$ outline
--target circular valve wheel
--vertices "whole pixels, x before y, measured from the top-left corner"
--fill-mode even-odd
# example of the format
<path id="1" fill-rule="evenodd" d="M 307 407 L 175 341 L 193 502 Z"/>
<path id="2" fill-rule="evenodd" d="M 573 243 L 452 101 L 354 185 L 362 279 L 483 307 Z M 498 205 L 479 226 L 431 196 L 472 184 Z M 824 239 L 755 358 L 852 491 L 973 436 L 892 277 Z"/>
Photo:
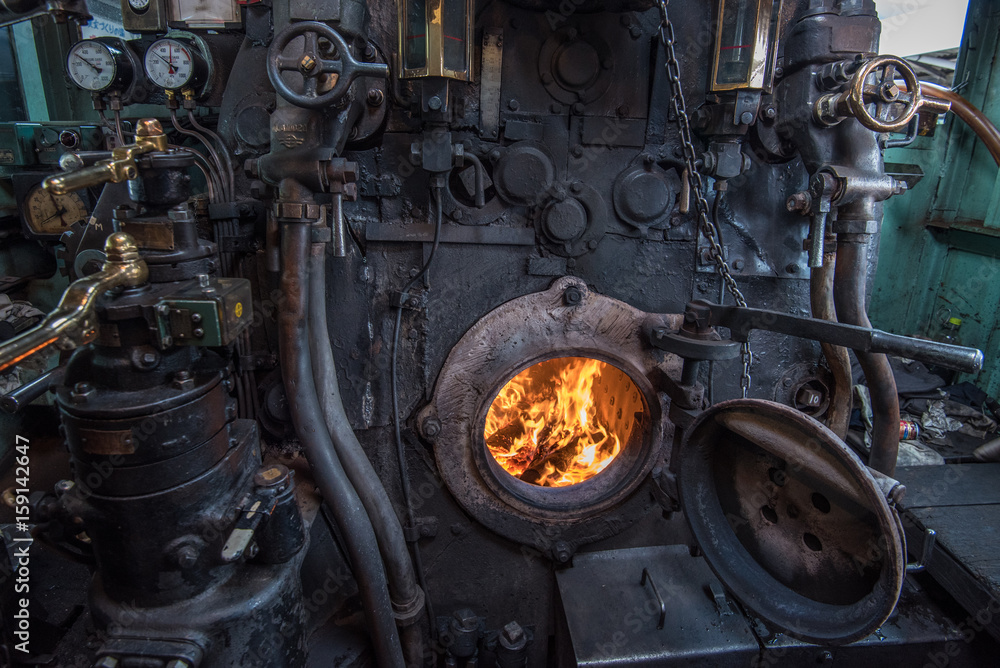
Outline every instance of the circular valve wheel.
<path id="1" fill-rule="evenodd" d="M 269 78 L 277 93 L 289 102 L 297 106 L 310 109 L 320 109 L 333 105 L 343 98 L 354 81 L 360 76 L 388 78 L 388 66 L 378 63 L 365 63 L 355 59 L 346 40 L 336 30 L 321 22 L 307 21 L 291 24 L 275 36 L 269 48 L 267 66 Z M 286 72 L 297 72 L 303 80 L 297 91 L 285 80 Z M 303 37 L 303 45 L 299 55 L 286 55 L 286 51 L 293 40 Z M 330 50 L 321 48 L 321 39 L 332 45 L 332 57 Z M 320 92 L 321 88 L 327 86 L 328 90 Z"/>
<path id="2" fill-rule="evenodd" d="M 893 56 L 881 56 L 868 61 L 854 74 L 846 101 L 850 111 L 867 129 L 882 133 L 896 132 L 905 128 L 927 102 L 921 93 L 919 81 L 914 71 L 903 59 Z M 895 82 L 898 73 L 906 83 L 904 89 Z"/>

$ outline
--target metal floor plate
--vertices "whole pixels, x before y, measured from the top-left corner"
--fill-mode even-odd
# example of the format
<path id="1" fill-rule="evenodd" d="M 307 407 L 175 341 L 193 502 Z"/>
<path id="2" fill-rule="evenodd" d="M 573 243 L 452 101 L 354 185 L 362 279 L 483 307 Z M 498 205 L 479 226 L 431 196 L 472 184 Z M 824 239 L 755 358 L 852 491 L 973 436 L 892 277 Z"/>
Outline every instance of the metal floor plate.
<path id="1" fill-rule="evenodd" d="M 734 604 L 725 597 L 722 586 L 701 557 L 691 557 L 686 546 L 674 545 L 588 553 L 575 555 L 573 567 L 556 573 L 559 591 L 577 665 L 596 668 L 606 666 L 748 666 L 758 654 L 759 646 L 745 619 Z M 650 583 L 642 584 L 643 569 L 647 570 L 663 604 L 665 615 L 662 629 L 657 629 L 660 616 L 660 605 Z"/>

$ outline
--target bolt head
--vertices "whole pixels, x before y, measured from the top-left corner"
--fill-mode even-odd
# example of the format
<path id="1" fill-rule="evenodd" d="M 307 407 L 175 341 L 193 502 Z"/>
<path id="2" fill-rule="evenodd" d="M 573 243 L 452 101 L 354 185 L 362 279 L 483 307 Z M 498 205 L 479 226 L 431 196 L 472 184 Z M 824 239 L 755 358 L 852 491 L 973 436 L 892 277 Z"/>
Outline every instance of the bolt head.
<path id="1" fill-rule="evenodd" d="M 453 615 L 453 620 L 461 630 L 470 631 L 478 627 L 479 619 L 475 612 L 468 608 L 464 608 L 456 611 Z"/>
<path id="2" fill-rule="evenodd" d="M 516 621 L 512 621 L 503 627 L 502 634 L 504 639 L 506 639 L 510 644 L 515 644 L 521 640 L 524 636 L 524 630 Z"/>
<path id="3" fill-rule="evenodd" d="M 369 105 L 375 107 L 380 106 L 384 103 L 385 97 L 384 93 L 380 89 L 372 88 L 367 92 L 367 100 Z"/>
<path id="4" fill-rule="evenodd" d="M 434 111 L 437 111 L 441 109 L 443 105 L 442 99 L 438 96 L 432 96 L 428 101 L 428 108 Z"/>
<path id="5" fill-rule="evenodd" d="M 575 286 L 569 286 L 564 292 L 563 296 L 564 304 L 568 306 L 574 306 L 579 305 L 582 301 L 583 295 L 579 288 Z"/>
<path id="6" fill-rule="evenodd" d="M 426 438 L 431 439 L 435 438 L 440 434 L 442 426 L 439 419 L 433 417 L 429 417 L 424 420 L 422 424 L 422 428 L 423 434 Z"/>
<path id="7" fill-rule="evenodd" d="M 150 365 L 154 364 L 156 362 L 157 358 L 155 354 L 151 352 L 143 353 L 141 360 L 143 364 Z"/>
<path id="8" fill-rule="evenodd" d="M 754 115 L 751 111 L 746 111 L 741 114 L 740 120 L 742 124 L 747 125 L 751 124 L 754 120 Z"/>

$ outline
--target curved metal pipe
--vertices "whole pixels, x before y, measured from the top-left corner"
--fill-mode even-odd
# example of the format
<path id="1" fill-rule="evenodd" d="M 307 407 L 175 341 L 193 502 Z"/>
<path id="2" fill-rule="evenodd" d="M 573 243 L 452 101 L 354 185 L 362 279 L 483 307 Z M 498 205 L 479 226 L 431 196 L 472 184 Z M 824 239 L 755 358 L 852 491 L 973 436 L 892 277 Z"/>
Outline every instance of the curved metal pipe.
<path id="1" fill-rule="evenodd" d="M 891 477 L 894 473 L 898 453 L 900 412 L 895 381 L 887 355 L 855 351 L 869 387 L 873 414 L 873 431 L 869 467 Z M 839 234 L 838 239 L 834 286 L 834 297 L 837 316 L 841 322 L 868 327 L 872 327 L 866 311 L 866 289 L 868 270 L 867 252 L 870 235 L 860 234 Z"/>
<path id="2" fill-rule="evenodd" d="M 423 593 L 419 588 L 401 525 L 383 485 L 361 445 L 346 414 L 339 389 L 336 366 L 330 343 L 326 305 L 326 244 L 312 244 L 310 260 L 309 305 L 309 342 L 314 380 L 324 419 L 337 454 L 372 523 L 388 579 L 388 587 L 399 627 L 411 626 L 419 621 L 423 608 Z M 406 633 L 404 637 L 404 650 L 408 665 L 419 660 L 423 649 L 421 636 Z M 419 647 L 411 646 L 419 640 Z"/>
<path id="3" fill-rule="evenodd" d="M 822 342 L 821 348 L 833 376 L 833 382 L 826 422 L 828 427 L 842 440 L 846 438 L 851 415 L 853 381 L 849 354 L 846 348 Z M 835 268 L 837 256 L 835 251 L 826 252 L 822 266 L 812 269 L 810 289 L 812 317 L 836 322 L 837 318 L 834 301 L 834 286 Z"/>
<path id="4" fill-rule="evenodd" d="M 308 280 L 311 226 L 301 223 L 285 223 L 282 230 L 282 265 L 281 289 L 285 302 L 279 316 L 280 357 L 290 414 L 321 492 L 342 534 L 360 593 L 377 663 L 380 668 L 404 668 L 404 662 L 377 540 L 370 521 L 338 457 L 325 424 L 313 376 L 312 362 L 308 342 Z"/>
<path id="5" fill-rule="evenodd" d="M 920 82 L 920 89 L 929 97 L 945 100 L 951 103 L 951 109 L 961 120 L 967 124 L 984 143 L 996 162 L 1000 167 L 1000 131 L 985 114 L 964 97 L 945 87 L 929 82 Z"/>

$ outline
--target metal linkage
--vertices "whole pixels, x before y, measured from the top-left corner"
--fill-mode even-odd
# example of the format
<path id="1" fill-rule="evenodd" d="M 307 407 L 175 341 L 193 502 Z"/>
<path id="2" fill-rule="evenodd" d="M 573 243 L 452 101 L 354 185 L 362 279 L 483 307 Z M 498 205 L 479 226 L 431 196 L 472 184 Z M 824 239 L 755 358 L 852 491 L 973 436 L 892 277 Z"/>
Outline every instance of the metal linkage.
<path id="1" fill-rule="evenodd" d="M 660 37 L 666 52 L 666 69 L 672 91 L 671 104 L 682 144 L 686 174 L 698 217 L 700 231 L 710 245 L 709 252 L 718 272 L 737 305 L 743 307 L 747 306 L 746 300 L 734 278 L 712 223 L 703 180 L 697 166 L 697 156 L 681 82 L 680 68 L 675 49 L 676 39 L 673 26 L 669 18 L 666 0 L 658 0 L 662 18 Z M 752 381 L 750 373 L 753 360 L 753 355 L 748 341 L 744 341 L 742 347 L 743 366 L 741 384 L 743 397 L 747 398 Z"/>
<path id="2" fill-rule="evenodd" d="M 729 327 L 733 340 L 745 342 L 752 330 L 764 330 L 849 348 L 857 351 L 893 355 L 971 373 L 981 370 L 984 358 L 980 350 L 887 333 L 876 329 L 752 308 L 714 304 L 704 301 L 688 303 L 685 315 L 686 326 L 679 334 L 684 335 L 687 330 L 708 331 L 716 327 Z M 650 339 L 654 346 L 673 351 L 672 340 L 678 338 L 653 327 Z"/>

